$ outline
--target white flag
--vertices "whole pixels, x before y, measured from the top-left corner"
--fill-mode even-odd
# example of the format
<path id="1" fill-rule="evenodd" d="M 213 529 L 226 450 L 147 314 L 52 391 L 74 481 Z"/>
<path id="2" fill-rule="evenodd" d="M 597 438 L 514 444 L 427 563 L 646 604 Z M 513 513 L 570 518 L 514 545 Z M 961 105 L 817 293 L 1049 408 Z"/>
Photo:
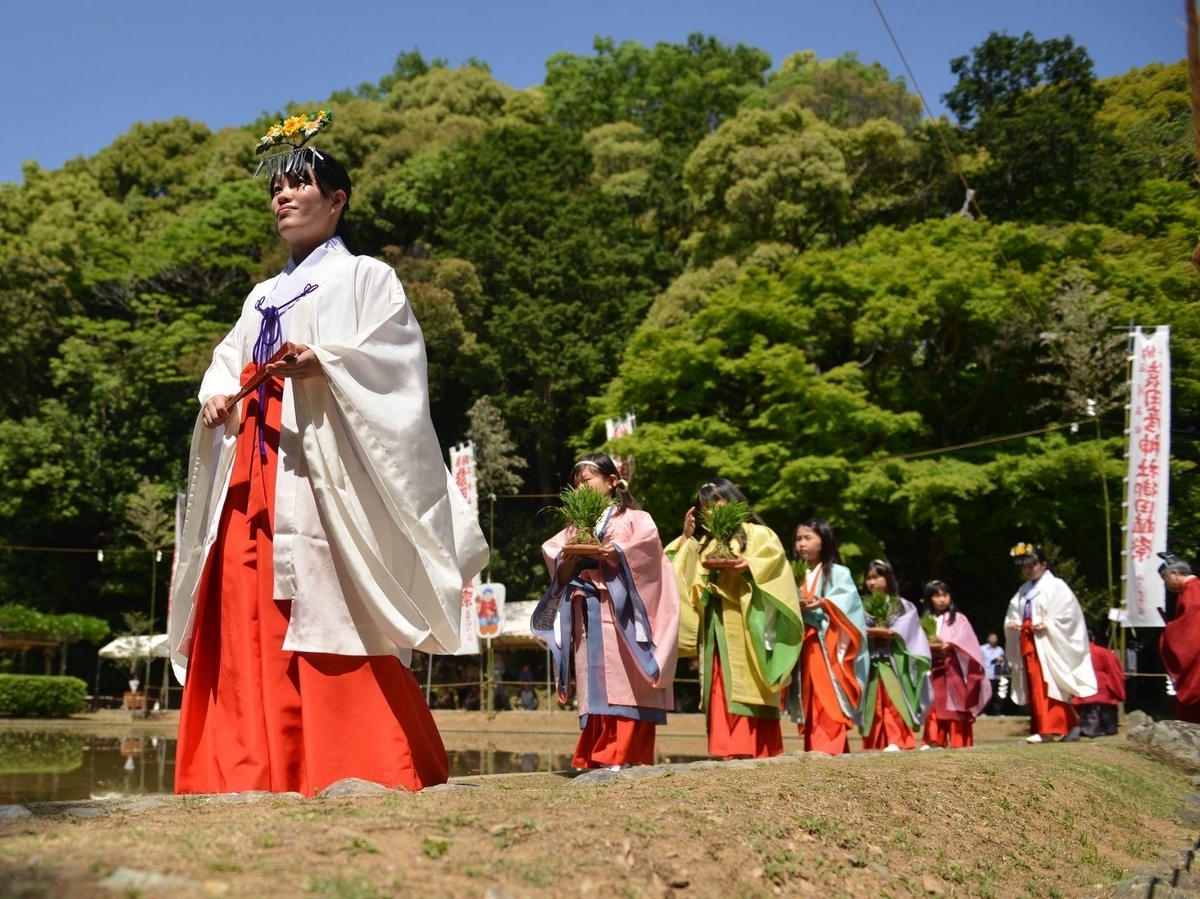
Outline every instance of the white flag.
<path id="1" fill-rule="evenodd" d="M 1160 562 L 1157 553 L 1166 550 L 1170 444 L 1170 385 L 1169 328 L 1160 325 L 1150 336 L 1135 328 L 1130 403 L 1128 468 L 1126 489 L 1124 602 L 1129 627 L 1161 627 L 1165 624 L 1160 613 L 1165 607 L 1164 583 L 1157 572 Z"/>

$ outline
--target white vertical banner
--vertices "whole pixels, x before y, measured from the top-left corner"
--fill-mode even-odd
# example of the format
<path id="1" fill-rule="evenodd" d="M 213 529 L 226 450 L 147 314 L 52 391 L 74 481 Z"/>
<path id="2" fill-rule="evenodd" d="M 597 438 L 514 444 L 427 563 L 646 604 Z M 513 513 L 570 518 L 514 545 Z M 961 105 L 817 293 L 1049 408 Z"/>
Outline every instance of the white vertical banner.
<path id="1" fill-rule="evenodd" d="M 474 580 L 465 584 L 462 591 L 462 601 L 460 623 L 460 646 L 454 655 L 471 655 L 480 653 L 477 608 L 477 598 L 478 586 Z"/>
<path id="2" fill-rule="evenodd" d="M 606 440 L 610 442 L 634 433 L 636 422 L 636 414 L 631 411 L 624 416 L 614 419 L 606 419 Z M 633 458 L 611 456 L 621 476 L 628 480 L 632 475 Z"/>
<path id="3" fill-rule="evenodd" d="M 469 441 L 449 449 L 449 467 L 455 482 L 472 512 L 478 513 L 478 505 L 475 456 L 473 442 Z M 473 580 L 463 585 L 460 624 L 460 646 L 455 655 L 479 654 L 479 624 L 477 604 L 478 584 Z"/>
<path id="4" fill-rule="evenodd" d="M 449 453 L 450 469 L 456 483 L 471 510 L 477 514 L 478 508 L 475 451 L 473 442 L 469 441 L 463 444 L 451 448 Z"/>
<path id="5" fill-rule="evenodd" d="M 1129 627 L 1162 627 L 1164 623 L 1160 613 L 1165 607 L 1164 583 L 1157 572 L 1160 562 L 1156 553 L 1166 550 L 1170 446 L 1170 388 L 1169 327 L 1159 326 L 1151 336 L 1138 327 L 1134 331 L 1129 420 L 1129 443 L 1124 544 L 1125 566 L 1123 597 Z"/>

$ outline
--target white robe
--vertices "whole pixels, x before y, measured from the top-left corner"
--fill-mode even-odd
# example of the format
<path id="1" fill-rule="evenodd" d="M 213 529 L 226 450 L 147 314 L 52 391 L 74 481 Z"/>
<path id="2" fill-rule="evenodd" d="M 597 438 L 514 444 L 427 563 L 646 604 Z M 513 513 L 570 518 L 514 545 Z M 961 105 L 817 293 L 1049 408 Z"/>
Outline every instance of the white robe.
<path id="1" fill-rule="evenodd" d="M 1032 624 L 1046 624 L 1046 630 L 1032 634 L 1049 696 L 1059 701 L 1069 701 L 1075 696 L 1085 697 L 1097 693 L 1097 687 L 1083 613 L 1077 599 L 1066 583 L 1047 570 L 1036 582 L 1025 582 L 1010 602 L 1006 616 L 1006 657 L 1011 666 L 1013 701 L 1020 706 L 1027 703 L 1024 665 L 1020 652 L 1020 630 L 1025 599 L 1032 598 Z M 1014 622 L 1018 628 L 1008 628 Z"/>
<path id="2" fill-rule="evenodd" d="M 287 340 L 310 347 L 323 367 L 324 377 L 284 381 L 275 504 L 273 556 L 276 599 L 293 601 L 284 650 L 360 656 L 394 654 L 400 649 L 452 654 L 458 648 L 463 584 L 484 569 L 489 553 L 482 532 L 447 470 L 430 417 L 424 340 L 398 279 L 391 267 L 370 257 L 353 256 L 337 238 L 322 247 L 325 255 L 296 275 L 318 287 L 292 307 L 287 316 Z M 224 425 L 208 431 L 197 418 L 192 444 L 188 494 L 169 622 L 173 662 L 182 678 L 191 644 L 195 606 L 201 576 L 215 540 L 233 464 L 240 410 Z M 239 321 L 216 349 L 198 395 L 202 404 L 215 395 L 237 393 L 240 373 L 252 356 L 261 317 L 254 304 L 265 295 L 274 305 L 295 295 L 271 297 L 276 283 L 292 274 L 290 270 L 256 286 L 247 298 Z"/>

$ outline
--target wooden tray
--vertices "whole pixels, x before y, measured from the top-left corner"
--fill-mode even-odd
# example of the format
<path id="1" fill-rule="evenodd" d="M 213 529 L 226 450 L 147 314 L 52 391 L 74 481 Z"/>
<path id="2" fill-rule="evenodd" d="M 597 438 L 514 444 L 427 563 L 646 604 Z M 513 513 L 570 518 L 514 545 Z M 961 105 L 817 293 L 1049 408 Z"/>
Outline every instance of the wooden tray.
<path id="1" fill-rule="evenodd" d="M 742 561 L 740 558 L 723 559 L 719 558 L 716 559 L 709 558 L 702 559 L 700 563 L 703 568 L 710 570 L 731 570 L 739 567 Z"/>
<path id="2" fill-rule="evenodd" d="M 561 550 L 562 555 L 567 556 L 574 556 L 595 557 L 601 546 L 600 544 L 581 543 L 564 545 Z"/>

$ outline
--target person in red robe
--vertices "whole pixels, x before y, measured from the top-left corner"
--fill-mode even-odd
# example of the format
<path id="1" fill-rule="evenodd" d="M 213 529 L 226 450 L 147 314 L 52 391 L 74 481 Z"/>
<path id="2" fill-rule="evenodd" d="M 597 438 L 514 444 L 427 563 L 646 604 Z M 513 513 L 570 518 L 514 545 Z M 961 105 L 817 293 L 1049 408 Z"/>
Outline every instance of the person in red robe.
<path id="1" fill-rule="evenodd" d="M 1200 655 L 1200 579 L 1193 575 L 1189 564 L 1169 553 L 1159 553 L 1164 560 L 1159 570 L 1167 589 L 1178 596 L 1173 617 L 1166 625 L 1160 639 L 1160 651 L 1166 672 L 1174 684 L 1175 694 L 1173 714 L 1179 720 L 1200 724 L 1200 666 L 1196 663 Z"/>
<path id="2" fill-rule="evenodd" d="M 1089 633 L 1090 650 L 1093 667 L 1097 680 L 1097 693 L 1086 698 L 1076 697 L 1072 701 L 1079 717 L 1081 735 L 1089 738 L 1118 734 L 1118 703 L 1125 701 L 1125 675 L 1117 655 L 1112 651 L 1096 642 L 1094 634 Z"/>

